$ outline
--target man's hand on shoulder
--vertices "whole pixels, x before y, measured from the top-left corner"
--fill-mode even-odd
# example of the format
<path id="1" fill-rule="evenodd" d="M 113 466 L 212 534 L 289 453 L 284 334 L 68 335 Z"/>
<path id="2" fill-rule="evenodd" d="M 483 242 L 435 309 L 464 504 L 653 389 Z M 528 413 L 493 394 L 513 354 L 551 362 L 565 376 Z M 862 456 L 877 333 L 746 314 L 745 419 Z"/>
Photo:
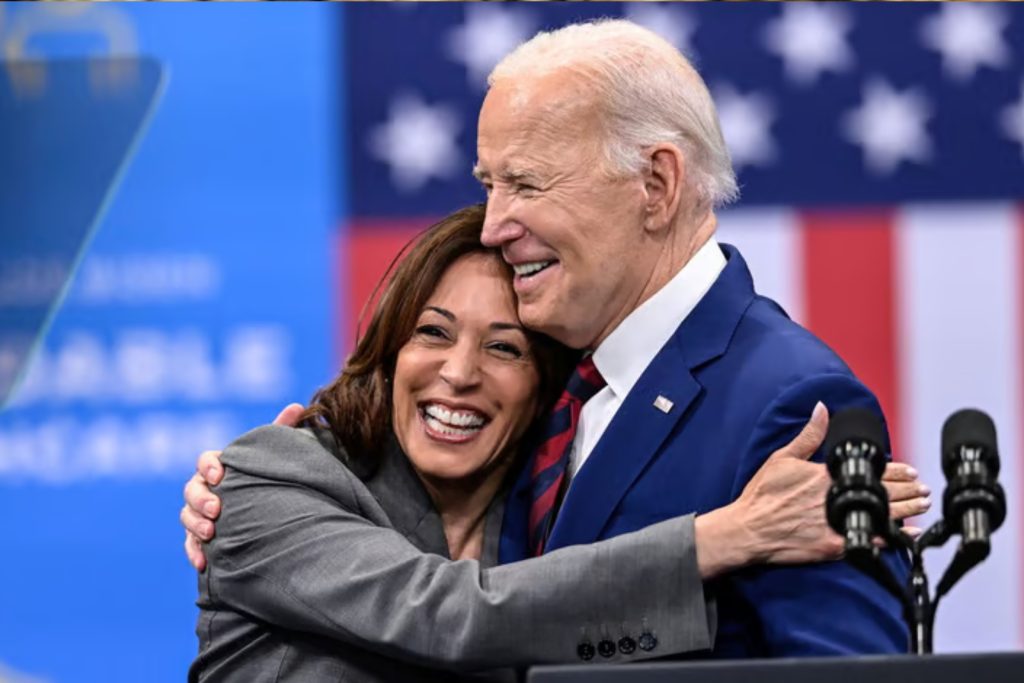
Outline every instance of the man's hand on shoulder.
<path id="1" fill-rule="evenodd" d="M 180 519 L 186 530 L 185 551 L 189 561 L 198 571 L 204 571 L 206 564 L 206 558 L 201 544 L 213 538 L 215 531 L 215 522 L 220 513 L 220 499 L 210 491 L 210 487 L 219 484 L 225 474 L 220 459 L 221 451 L 204 451 L 198 458 L 196 472 L 186 484 L 184 491 L 185 504 L 181 510 Z M 273 425 L 292 427 L 296 427 L 304 409 L 300 404 L 293 403 L 285 407 L 273 421 Z"/>

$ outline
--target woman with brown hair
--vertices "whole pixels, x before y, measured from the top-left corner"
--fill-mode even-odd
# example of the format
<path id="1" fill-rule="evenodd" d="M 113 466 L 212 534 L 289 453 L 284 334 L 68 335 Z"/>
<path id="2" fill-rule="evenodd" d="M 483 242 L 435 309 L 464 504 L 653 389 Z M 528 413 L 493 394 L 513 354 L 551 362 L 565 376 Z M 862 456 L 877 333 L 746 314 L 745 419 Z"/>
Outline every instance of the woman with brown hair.
<path id="1" fill-rule="evenodd" d="M 475 206 L 456 212 L 423 234 L 396 269 L 400 253 L 389 270 L 394 270 L 366 330 L 336 381 L 317 392 L 301 419 L 302 426 L 327 428 L 348 453 L 359 453 L 370 459 L 379 456 L 379 445 L 386 442 L 392 429 L 437 506 L 445 486 L 452 482 L 472 493 L 475 515 L 445 527 L 452 558 L 464 557 L 459 530 L 473 529 L 470 557 L 478 558 L 484 508 L 495 496 L 505 474 L 526 454 L 520 443 L 533 444 L 535 439 L 523 437 L 527 426 L 544 426 L 536 417 L 548 414 L 563 389 L 580 353 L 519 325 L 511 289 L 512 270 L 495 251 L 481 246 L 479 236 L 484 206 Z M 470 406 L 445 422 L 445 411 L 454 408 L 464 390 L 443 368 L 436 371 L 452 395 L 435 404 L 415 400 L 420 395 L 409 386 L 430 349 L 438 349 L 434 356 L 451 356 L 450 348 L 458 342 L 454 329 L 466 323 L 453 311 L 429 304 L 455 296 L 457 305 L 466 312 L 477 308 L 484 318 L 498 311 L 503 317 L 482 361 L 466 361 L 480 365 L 483 376 L 491 364 L 504 374 L 494 392 L 513 387 L 523 374 L 537 377 L 521 400 L 523 408 L 512 411 L 520 424 L 495 428 L 505 416 L 478 413 Z M 457 453 L 456 470 L 437 477 L 430 476 L 435 447 L 440 438 L 441 449 Z M 473 433 L 475 417 L 486 420 L 478 439 L 474 433 L 451 436 L 456 425 Z M 492 280 L 495 286 L 494 303 L 485 300 L 478 283 Z M 492 461 L 470 473 L 477 463 L 467 450 Z M 437 434 L 437 421 L 449 427 L 447 436 Z M 422 417 L 424 438 L 416 437 Z M 446 284 L 455 290 L 448 297 Z M 468 424 L 453 425 L 456 419 Z"/>
<path id="2" fill-rule="evenodd" d="M 454 680 L 456 671 L 510 677 L 509 667 L 592 658 L 593 643 L 634 633 L 657 634 L 657 650 L 620 647 L 603 661 L 625 661 L 710 648 L 715 632 L 701 581 L 732 567 L 702 565 L 692 514 L 591 545 L 565 548 L 522 562 L 496 567 L 504 488 L 534 441 L 531 434 L 560 393 L 579 355 L 522 327 L 517 317 L 510 270 L 496 251 L 481 246 L 482 205 L 455 212 L 423 234 L 394 269 L 364 335 L 337 380 L 317 393 L 297 429 L 269 425 L 249 433 L 223 451 L 226 474 L 216 491 L 224 503 L 215 538 L 205 547 L 210 564 L 200 578 L 199 654 L 190 670 L 189 680 L 391 681 Z M 769 526 L 799 530 L 823 560 L 836 551 L 836 540 L 827 540 L 822 510 L 776 503 L 757 475 L 735 504 L 760 505 Z"/>

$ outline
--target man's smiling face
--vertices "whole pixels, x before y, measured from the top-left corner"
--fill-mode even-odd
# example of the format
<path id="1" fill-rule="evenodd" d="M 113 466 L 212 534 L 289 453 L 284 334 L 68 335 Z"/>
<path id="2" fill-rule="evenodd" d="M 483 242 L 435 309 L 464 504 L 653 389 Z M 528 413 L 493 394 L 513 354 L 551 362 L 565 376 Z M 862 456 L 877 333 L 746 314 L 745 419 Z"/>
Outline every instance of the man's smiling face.
<path id="1" fill-rule="evenodd" d="M 563 70 L 539 77 L 498 81 L 487 94 L 479 119 L 477 176 L 488 191 L 487 212 L 482 239 L 487 246 L 499 246 L 505 259 L 516 269 L 514 284 L 522 323 L 575 348 L 594 348 L 631 311 L 650 274 L 642 256 L 645 191 L 642 178 L 610 174 L 604 155 L 604 126 L 598 104 L 576 76 Z"/>

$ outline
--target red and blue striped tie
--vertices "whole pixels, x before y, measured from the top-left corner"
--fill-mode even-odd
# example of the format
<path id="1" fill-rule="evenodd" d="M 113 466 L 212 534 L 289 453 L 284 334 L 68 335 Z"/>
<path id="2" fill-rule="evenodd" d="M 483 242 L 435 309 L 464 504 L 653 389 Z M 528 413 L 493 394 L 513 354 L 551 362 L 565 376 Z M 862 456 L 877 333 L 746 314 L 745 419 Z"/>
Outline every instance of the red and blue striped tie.
<path id="1" fill-rule="evenodd" d="M 583 404 L 607 384 L 596 368 L 591 354 L 581 361 L 574 372 L 551 414 L 540 446 L 535 457 L 531 471 L 532 495 L 529 522 L 529 547 L 535 557 L 542 553 L 556 510 Z"/>

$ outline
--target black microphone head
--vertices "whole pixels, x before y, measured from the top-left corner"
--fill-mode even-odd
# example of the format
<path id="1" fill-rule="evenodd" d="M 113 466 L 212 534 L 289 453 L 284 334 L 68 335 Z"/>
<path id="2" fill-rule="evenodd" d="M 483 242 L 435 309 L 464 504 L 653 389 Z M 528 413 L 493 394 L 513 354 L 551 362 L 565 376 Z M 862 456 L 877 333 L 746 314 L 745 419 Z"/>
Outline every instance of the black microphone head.
<path id="1" fill-rule="evenodd" d="M 843 410 L 831 417 L 825 441 L 826 453 L 826 463 L 834 476 L 842 460 L 837 453 L 837 447 L 847 442 L 868 442 L 875 446 L 875 456 L 872 461 L 878 476 L 885 465 L 885 455 L 889 450 L 886 432 L 879 416 L 869 409 L 856 407 Z"/>
<path id="2" fill-rule="evenodd" d="M 977 449 L 979 458 L 986 464 L 992 477 L 998 476 L 999 462 L 995 426 L 991 418 L 985 413 L 976 409 L 962 409 L 951 415 L 945 422 L 942 429 L 941 445 L 943 470 L 947 479 L 955 476 L 958 463 L 962 460 L 961 452 L 964 447 Z"/>

